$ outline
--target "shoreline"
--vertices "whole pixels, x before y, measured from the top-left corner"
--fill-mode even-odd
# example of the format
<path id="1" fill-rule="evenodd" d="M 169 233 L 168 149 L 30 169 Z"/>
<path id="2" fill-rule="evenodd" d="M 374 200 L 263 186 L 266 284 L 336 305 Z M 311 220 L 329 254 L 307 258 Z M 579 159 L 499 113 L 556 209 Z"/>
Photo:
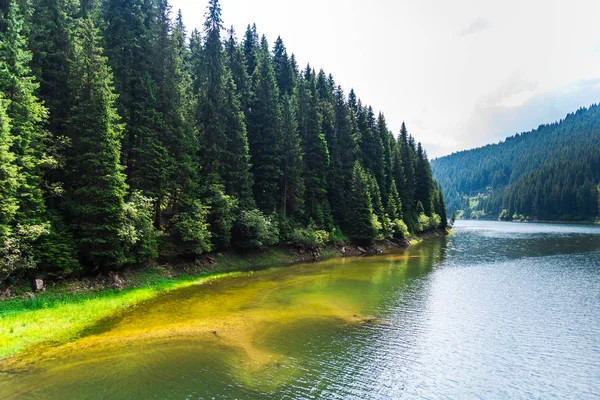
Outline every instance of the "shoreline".
<path id="1" fill-rule="evenodd" d="M 551 224 L 577 225 L 592 225 L 590 226 L 600 225 L 600 220 L 594 221 L 590 220 L 582 221 L 572 221 L 550 220 L 532 220 L 528 221 L 510 220 L 504 220 L 489 218 L 480 218 L 478 219 L 456 219 L 456 221 L 488 221 L 497 222 L 520 223 L 528 223 Z"/>
<path id="2" fill-rule="evenodd" d="M 44 343 L 64 343 L 75 339 L 85 330 L 106 318 L 115 316 L 143 302 L 170 291 L 203 283 L 228 276 L 241 275 L 253 271 L 306 262 L 315 262 L 333 258 L 379 254 L 393 248 L 407 248 L 428 238 L 444 236 L 450 232 L 435 231 L 399 241 L 385 240 L 366 246 L 354 244 L 333 245 L 318 249 L 299 248 L 290 246 L 280 246 L 247 253 L 223 252 L 204 255 L 190 263 L 150 265 L 141 269 L 120 271 L 117 279 L 100 276 L 89 278 L 71 278 L 48 286 L 45 292 L 34 293 L 28 292 L 15 294 L 7 299 L 0 299 L 3 306 L 0 315 L 0 361 L 16 356 Z"/>

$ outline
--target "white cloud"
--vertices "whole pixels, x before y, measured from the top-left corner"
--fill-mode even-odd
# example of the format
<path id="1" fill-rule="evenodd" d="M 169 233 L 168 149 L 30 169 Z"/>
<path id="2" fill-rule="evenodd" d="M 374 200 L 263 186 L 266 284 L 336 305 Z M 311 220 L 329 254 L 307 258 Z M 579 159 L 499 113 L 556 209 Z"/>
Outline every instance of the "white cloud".
<path id="1" fill-rule="evenodd" d="M 474 19 L 469 26 L 461 30 L 460 33 L 461 36 L 466 36 L 484 31 L 490 28 L 491 24 L 489 20 L 482 17 Z"/>

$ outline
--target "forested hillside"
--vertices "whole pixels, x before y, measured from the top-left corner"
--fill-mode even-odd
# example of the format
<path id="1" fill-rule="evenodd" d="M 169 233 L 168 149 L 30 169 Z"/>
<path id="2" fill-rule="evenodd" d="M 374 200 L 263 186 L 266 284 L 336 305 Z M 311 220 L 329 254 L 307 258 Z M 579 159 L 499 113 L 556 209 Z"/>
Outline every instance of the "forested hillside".
<path id="1" fill-rule="evenodd" d="M 225 31 L 218 0 L 210 0 L 202 30 L 186 31 L 180 14 L 173 16 L 167 0 L 3 0 L 0 7 L 0 283 L 10 276 L 42 273 L 58 276 L 76 273 L 103 272 L 156 259 L 191 258 L 210 251 L 232 248 L 252 248 L 286 243 L 310 246 L 344 240 L 367 242 L 446 226 L 446 214 L 440 187 L 433 181 L 427 154 L 403 126 L 397 139 L 390 130 L 383 115 L 362 102 L 352 90 L 346 95 L 333 76 L 310 66 L 299 67 L 293 54 L 288 53 L 280 37 L 272 45 L 250 24 L 240 40 L 232 29 Z"/>
<path id="2" fill-rule="evenodd" d="M 599 215 L 600 156 L 600 106 L 594 105 L 586 109 L 581 109 L 558 122 L 541 126 L 529 132 L 515 135 L 500 143 L 457 153 L 431 161 L 434 176 L 442 186 L 449 210 L 464 218 L 499 218 L 509 220 L 561 220 L 565 221 L 592 220 Z"/>

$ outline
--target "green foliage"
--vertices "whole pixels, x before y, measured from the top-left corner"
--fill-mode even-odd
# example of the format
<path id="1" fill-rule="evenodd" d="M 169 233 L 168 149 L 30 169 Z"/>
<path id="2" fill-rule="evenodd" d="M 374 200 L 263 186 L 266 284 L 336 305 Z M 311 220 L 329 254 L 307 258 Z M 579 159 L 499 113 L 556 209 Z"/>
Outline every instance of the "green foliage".
<path id="1" fill-rule="evenodd" d="M 153 226 L 153 203 L 152 199 L 145 197 L 138 191 L 132 191 L 130 198 L 124 205 L 124 210 L 123 225 L 119 233 L 120 238 L 123 243 L 125 259 L 127 263 L 136 264 L 158 257 L 158 248 L 160 232 Z"/>
<path id="2" fill-rule="evenodd" d="M 95 268 L 107 268 L 119 266 L 123 261 L 123 247 L 119 234 L 123 225 L 124 198 L 126 193 L 125 177 L 122 172 L 120 161 L 122 127 L 118 122 L 119 118 L 113 105 L 117 97 L 114 92 L 110 70 L 99 46 L 99 37 L 92 21 L 88 19 L 82 21 L 77 32 L 74 51 L 74 58 L 71 64 L 70 92 L 73 97 L 73 105 L 67 127 L 67 131 L 72 143 L 67 157 L 68 197 L 69 215 L 73 224 L 73 231 L 79 246 L 81 257 L 86 264 Z"/>
<path id="3" fill-rule="evenodd" d="M 292 231 L 288 239 L 288 242 L 293 245 L 300 247 L 305 247 L 314 248 L 321 247 L 328 243 L 330 239 L 330 235 L 327 231 L 318 229 L 312 220 L 311 223 L 306 227 L 297 228 Z"/>
<path id="4" fill-rule="evenodd" d="M 291 98 L 284 94 L 281 101 L 282 105 L 283 131 L 282 150 L 283 154 L 282 161 L 283 161 L 282 196 L 282 214 L 284 219 L 289 215 L 298 215 L 302 210 L 304 203 L 304 193 L 305 189 L 304 182 L 302 178 L 303 166 L 303 156 L 296 115 L 297 106 L 296 95 Z"/>
<path id="5" fill-rule="evenodd" d="M 422 233 L 428 231 L 431 227 L 431 219 L 423 212 L 419 214 L 418 219 L 418 232 Z"/>
<path id="6" fill-rule="evenodd" d="M 275 212 L 280 202 L 280 187 L 282 175 L 281 149 L 282 139 L 282 121 L 278 90 L 273 67 L 268 50 L 264 48 L 260 51 L 258 66 L 254 70 L 252 78 L 254 83 L 248 118 L 248 135 L 254 179 L 254 196 L 257 205 L 260 210 L 267 213 Z M 262 41 L 266 43 L 264 36 Z"/>
<path id="7" fill-rule="evenodd" d="M 18 183 L 18 167 L 16 164 L 16 155 L 11 150 L 13 139 L 9 119 L 6 113 L 6 103 L 0 96 L 0 239 L 10 234 L 14 223 L 14 219 L 19 207 L 19 203 L 16 196 Z"/>
<path id="8" fill-rule="evenodd" d="M 346 243 L 350 241 L 349 237 L 340 229 L 336 227 L 336 228 L 332 229 L 329 235 L 328 243 L 332 243 L 338 245 Z"/>
<path id="9" fill-rule="evenodd" d="M 203 192 L 203 199 L 209 211 L 207 217 L 207 221 L 209 224 L 212 237 L 213 248 L 217 248 L 222 249 L 230 247 L 232 230 L 235 218 L 235 211 L 238 205 L 237 200 L 225 194 L 223 186 L 219 184 L 210 184 Z"/>
<path id="10" fill-rule="evenodd" d="M 255 248 L 276 245 L 279 241 L 279 230 L 277 222 L 274 217 L 265 216 L 261 211 L 255 209 L 251 210 L 242 210 L 235 222 L 234 233 L 234 246 L 241 248 Z"/>
<path id="11" fill-rule="evenodd" d="M 370 243 L 376 238 L 378 227 L 377 218 L 373 211 L 371 196 L 369 189 L 369 179 L 366 173 L 357 160 L 353 169 L 350 195 L 348 198 L 346 231 L 349 237 L 353 240 Z"/>
<path id="12" fill-rule="evenodd" d="M 407 225 L 402 220 L 398 219 L 392 221 L 392 227 L 394 232 L 394 236 L 401 238 L 408 238 L 409 234 L 409 231 Z"/>
<path id="13" fill-rule="evenodd" d="M 35 248 L 40 260 L 39 265 L 40 270 L 50 275 L 66 277 L 76 272 L 80 271 L 84 268 L 79 261 L 78 252 L 78 247 L 72 232 L 62 216 L 55 213 L 50 213 L 50 229 L 42 235 L 36 242 Z"/>
<path id="14" fill-rule="evenodd" d="M 442 221 L 439 215 L 434 213 L 430 216 L 428 216 L 424 213 L 420 213 L 418 219 L 418 232 L 425 232 L 437 229 L 442 227 Z"/>
<path id="15" fill-rule="evenodd" d="M 0 242 L 0 282 L 17 272 L 23 272 L 37 267 L 39 263 L 38 259 L 34 256 L 35 252 L 35 247 L 39 238 L 43 235 L 49 232 L 47 223 L 43 225 L 19 225 L 9 234 L 4 236 Z"/>
<path id="16" fill-rule="evenodd" d="M 5 275 L 14 273 L 19 269 L 29 269 L 39 264 L 39 254 L 35 245 L 40 236 L 48 231 L 49 226 L 46 216 L 46 209 L 42 189 L 43 166 L 52 162 L 48 159 L 45 149 L 46 133 L 43 128 L 47 111 L 35 94 L 38 85 L 30 69 L 31 55 L 26 42 L 27 28 L 24 24 L 24 4 L 12 2 L 7 13 L 0 18 L 0 179 L 0 245 L 2 249 L 2 269 Z"/>
<path id="17" fill-rule="evenodd" d="M 209 225 L 206 221 L 207 209 L 198 199 L 189 204 L 171 220 L 169 232 L 171 236 L 171 241 L 177 248 L 177 255 L 189 256 L 198 255 L 208 252 L 212 249 L 211 236 L 209 229 Z"/>
<path id="18" fill-rule="evenodd" d="M 325 211 L 329 208 L 327 201 L 327 172 L 330 164 L 330 160 L 327 142 L 322 130 L 323 116 L 318 102 L 315 72 L 307 65 L 304 75 L 300 77 L 298 85 L 298 122 L 300 135 L 303 145 L 305 169 L 304 173 L 306 201 L 305 206 L 307 214 L 321 227 L 326 227 L 329 216 Z"/>

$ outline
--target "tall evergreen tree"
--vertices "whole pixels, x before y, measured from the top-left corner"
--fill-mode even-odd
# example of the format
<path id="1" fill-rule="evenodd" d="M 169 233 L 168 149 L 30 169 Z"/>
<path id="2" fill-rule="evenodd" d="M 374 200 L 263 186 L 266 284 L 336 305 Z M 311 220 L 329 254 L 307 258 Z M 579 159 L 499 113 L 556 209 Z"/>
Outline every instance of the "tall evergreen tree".
<path id="1" fill-rule="evenodd" d="M 122 133 L 122 126 L 118 122 L 119 118 L 115 108 L 116 95 L 114 91 L 110 69 L 99 45 L 99 37 L 91 19 L 85 19 L 81 23 L 77 33 L 73 60 L 71 66 L 70 89 L 73 99 L 67 131 L 72 143 L 68 157 L 68 191 L 71 219 L 80 249 L 82 259 L 89 265 L 95 268 L 108 268 L 118 266 L 122 261 L 123 251 L 119 235 L 123 222 L 123 209 L 126 190 L 125 178 L 119 161 Z"/>
<path id="2" fill-rule="evenodd" d="M 119 0 L 108 0 L 105 5 L 104 17 L 106 21 L 104 36 L 106 52 L 111 67 L 114 72 L 116 90 L 119 95 L 117 103 L 118 111 L 125 123 L 125 139 L 123 143 L 122 159 L 126 168 L 127 180 L 132 190 L 140 190 L 147 196 L 153 199 L 156 225 L 160 224 L 160 205 L 167 194 L 169 177 L 169 161 L 169 152 L 164 142 L 163 134 L 165 126 L 164 116 L 161 111 L 160 87 L 161 70 L 169 48 L 162 45 L 169 39 L 161 35 L 168 27 L 161 27 L 161 7 L 168 7 L 163 3 L 151 0 L 133 0 L 126 2 Z"/>
<path id="3" fill-rule="evenodd" d="M 232 77 L 230 71 L 226 68 L 224 77 L 225 81 L 224 91 L 225 95 L 224 113 L 225 117 L 225 125 L 227 136 L 227 144 L 226 153 L 224 161 L 225 167 L 223 173 L 223 180 L 225 185 L 226 193 L 239 199 L 241 207 L 248 210 L 254 206 L 254 201 L 252 193 L 253 179 L 250 170 L 250 159 L 248 139 L 244 114 L 241 110 L 240 100 Z"/>
<path id="4" fill-rule="evenodd" d="M 273 48 L 273 58 L 274 68 L 279 89 L 281 95 L 291 96 L 294 85 L 294 73 L 285 47 L 281 38 L 282 37 L 278 37 Z"/>
<path id="5" fill-rule="evenodd" d="M 302 151 L 301 142 L 298 131 L 298 123 L 296 117 L 297 104 L 295 95 L 291 98 L 284 94 L 282 100 L 282 111 L 283 129 L 282 148 L 283 174 L 282 189 L 283 193 L 282 198 L 282 214 L 284 218 L 290 215 L 298 214 L 302 211 L 304 192 L 304 183 L 302 178 L 303 166 Z"/>
<path id="6" fill-rule="evenodd" d="M 210 0 L 204 26 L 205 36 L 201 69 L 196 72 L 202 85 L 199 102 L 198 119 L 201 125 L 201 133 L 200 131 L 203 172 L 211 182 L 220 182 L 223 171 L 226 148 L 228 140 L 225 124 L 224 111 L 225 103 L 224 78 L 224 58 L 220 33 L 222 28 L 221 9 L 217 0 Z"/>
<path id="7" fill-rule="evenodd" d="M 230 71 L 238 93 L 240 98 L 241 109 L 248 115 L 249 107 L 251 86 L 250 79 L 247 72 L 245 58 L 243 50 L 236 41 L 235 32 L 232 27 L 228 32 L 229 38 L 225 45 L 225 49 L 227 61 L 227 65 Z"/>
<path id="8" fill-rule="evenodd" d="M 372 201 L 369 188 L 369 180 L 367 175 L 358 161 L 356 161 L 353 170 L 351 184 L 351 189 L 348 196 L 348 217 L 353 223 L 347 227 L 347 233 L 351 239 L 363 242 L 369 243 L 373 241 L 377 235 L 377 231 L 373 221 L 374 217 L 372 205 Z"/>
<path id="9" fill-rule="evenodd" d="M 45 139 L 47 135 L 44 129 L 44 124 L 47 114 L 47 110 L 35 95 L 38 85 L 30 69 L 31 55 L 27 48 L 21 5 L 17 2 L 12 2 L 10 8 L 6 13 L 0 33 L 0 92 L 5 97 L 6 117 L 9 123 L 10 134 L 6 134 L 7 140 L 11 136 L 12 142 L 9 151 L 14 154 L 16 167 L 18 168 L 17 183 L 14 187 L 18 205 L 14 222 L 25 229 L 41 226 L 46 223 L 46 209 L 42 189 L 43 163 L 46 157 L 45 148 Z M 37 239 L 31 236 L 31 240 Z"/>
<path id="10" fill-rule="evenodd" d="M 245 60 L 247 71 L 249 77 L 253 78 L 255 70 L 259 65 L 261 56 L 259 53 L 259 38 L 255 24 L 251 25 L 253 26 L 248 25 L 247 29 L 244 36 L 243 45 Z"/>
<path id="11" fill-rule="evenodd" d="M 0 97 L 0 248 L 4 247 L 5 240 L 9 237 L 13 229 L 15 216 L 19 207 L 19 203 L 17 198 L 18 172 L 15 155 L 11 150 L 14 140 L 12 136 L 10 122 L 6 112 L 6 101 Z"/>
<path id="12" fill-rule="evenodd" d="M 309 216 L 322 227 L 326 227 L 329 217 L 328 213 L 329 207 L 327 197 L 327 173 L 329 166 L 329 155 L 326 138 L 322 131 L 322 115 L 320 111 L 316 89 L 316 79 L 314 71 L 308 65 L 303 76 L 299 78 L 298 90 L 299 128 L 301 135 L 305 157 L 305 172 L 306 210 Z"/>
<path id="13" fill-rule="evenodd" d="M 403 121 L 398 141 L 404 176 L 403 188 L 405 189 L 402 192 L 404 196 L 401 200 L 403 208 L 404 221 L 411 230 L 415 232 L 417 220 L 415 193 L 416 189 L 415 184 L 414 155 L 410 145 L 408 132 Z"/>
<path id="14" fill-rule="evenodd" d="M 259 210 L 269 213 L 276 211 L 280 200 L 280 184 L 283 173 L 281 159 L 282 131 L 282 121 L 278 90 L 274 71 L 267 46 L 262 46 L 263 48 L 260 53 L 258 67 L 254 70 L 253 83 L 253 96 L 251 100 L 251 108 L 248 118 L 248 135 L 250 147 L 252 168 L 254 179 L 254 197 Z M 267 39 L 263 37 L 263 44 Z"/>
<path id="15" fill-rule="evenodd" d="M 166 166 L 166 174 L 167 178 L 163 193 L 164 199 L 157 201 L 155 210 L 157 222 L 162 225 L 162 213 L 166 212 L 171 217 L 176 214 L 183 203 L 185 197 L 193 196 L 198 179 L 198 167 L 196 157 L 198 142 L 195 131 L 195 124 L 194 115 L 196 103 L 192 93 L 192 85 L 190 73 L 186 66 L 186 62 L 189 56 L 186 41 L 186 34 L 180 12 L 176 20 L 175 26 L 171 26 L 170 11 L 166 1 L 161 0 L 160 7 L 160 19 L 157 27 L 159 39 L 158 44 L 162 48 L 159 67 L 156 75 L 159 86 L 159 110 L 165 122 L 162 126 L 160 139 L 168 153 L 168 158 L 162 161 Z"/>
<path id="16" fill-rule="evenodd" d="M 423 205 L 424 211 L 427 216 L 431 216 L 433 212 L 433 198 L 432 194 L 433 188 L 433 182 L 431 170 L 427 157 L 422 147 L 421 143 L 418 143 L 417 148 L 415 168 L 416 194 L 416 200 L 420 202 Z"/>
<path id="17" fill-rule="evenodd" d="M 72 47 L 71 38 L 74 22 L 80 12 L 79 3 L 75 0 L 32 0 L 29 4 L 30 9 L 29 26 L 29 47 L 32 51 L 32 57 L 31 68 L 39 83 L 39 96 L 49 111 L 48 127 L 53 136 L 58 137 L 64 134 L 64 126 L 71 105 L 65 102 L 69 99 L 68 89 L 69 63 Z"/>

